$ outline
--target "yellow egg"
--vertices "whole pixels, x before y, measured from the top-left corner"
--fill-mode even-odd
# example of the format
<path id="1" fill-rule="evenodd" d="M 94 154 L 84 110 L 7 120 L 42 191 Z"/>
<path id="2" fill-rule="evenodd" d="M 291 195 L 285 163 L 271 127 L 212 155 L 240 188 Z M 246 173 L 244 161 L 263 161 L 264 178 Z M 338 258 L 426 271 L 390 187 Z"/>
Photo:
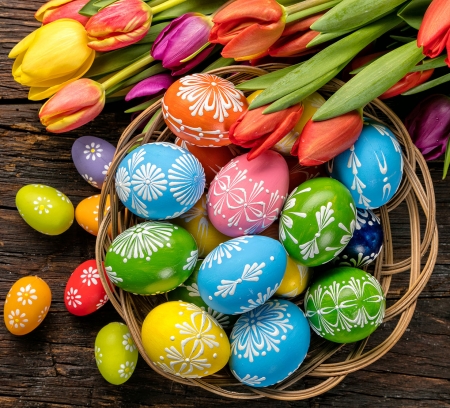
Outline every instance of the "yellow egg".
<path id="1" fill-rule="evenodd" d="M 93 235 L 97 236 L 99 227 L 98 222 L 98 213 L 99 209 L 100 195 L 93 195 L 95 196 L 88 197 L 82 200 L 77 206 L 75 212 L 75 217 L 78 224 L 85 230 Z M 108 210 L 110 205 L 109 195 L 106 202 L 106 210 Z"/>
<path id="2" fill-rule="evenodd" d="M 188 211 L 177 218 L 172 220 L 174 223 L 186 229 L 194 238 L 197 243 L 198 249 L 198 257 L 202 258 L 209 254 L 210 252 L 220 244 L 230 239 L 230 237 L 223 234 L 216 229 L 210 221 L 207 215 L 206 204 L 206 194 L 203 194 L 199 201 Z"/>
<path id="3" fill-rule="evenodd" d="M 180 301 L 174 301 L 161 304 L 152 310 L 144 320 L 141 333 L 142 342 L 146 353 L 154 365 L 171 374 L 185 378 L 198 378 L 213 374 L 223 368 L 228 362 L 230 355 L 230 343 L 223 329 L 215 319 L 202 309 L 193 304 Z"/>
<path id="4" fill-rule="evenodd" d="M 289 256 L 287 258 L 287 264 L 285 274 L 279 288 L 274 295 L 286 298 L 290 298 L 298 295 L 305 291 L 308 285 L 310 278 L 312 274 L 312 268 L 310 268 L 297 262 Z"/>
<path id="5" fill-rule="evenodd" d="M 47 283 L 37 276 L 26 276 L 15 282 L 7 294 L 4 307 L 4 321 L 7 328 L 12 334 L 19 335 L 24 335 L 35 329 L 44 319 L 50 307 L 51 301 L 51 292 Z"/>

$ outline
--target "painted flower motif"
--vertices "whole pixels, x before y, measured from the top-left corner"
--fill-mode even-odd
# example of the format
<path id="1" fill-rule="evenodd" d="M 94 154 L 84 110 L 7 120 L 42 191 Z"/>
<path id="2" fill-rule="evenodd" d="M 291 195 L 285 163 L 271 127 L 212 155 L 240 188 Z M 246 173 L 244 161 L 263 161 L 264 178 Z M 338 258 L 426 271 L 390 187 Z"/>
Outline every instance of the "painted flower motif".
<path id="1" fill-rule="evenodd" d="M 120 167 L 117 171 L 115 179 L 115 184 L 117 193 L 119 197 L 119 198 L 123 203 L 126 202 L 130 193 L 131 180 L 126 168 L 122 167 Z"/>
<path id="2" fill-rule="evenodd" d="M 215 260 L 219 266 L 222 262 L 222 259 L 224 258 L 231 259 L 233 250 L 238 252 L 243 249 L 239 246 L 242 244 L 247 244 L 249 239 L 253 236 L 245 236 L 243 237 L 238 237 L 220 244 L 212 251 L 208 254 L 201 266 L 201 269 L 205 269 L 206 267 L 211 268 Z"/>
<path id="3" fill-rule="evenodd" d="M 85 145 L 85 149 L 83 153 L 86 155 L 86 160 L 91 160 L 95 161 L 97 157 L 100 158 L 103 151 L 103 149 L 101 149 L 101 145 L 94 142 L 93 142 L 89 145 Z"/>
<path id="4" fill-rule="evenodd" d="M 83 177 L 88 183 L 95 187 L 99 187 L 98 186 L 97 180 L 96 182 L 92 177 L 87 174 L 84 174 Z"/>
<path id="5" fill-rule="evenodd" d="M 107 295 L 105 294 L 103 298 L 98 301 L 100 302 L 96 304 L 96 308 L 98 309 L 106 304 L 108 300 L 109 300 Z"/>
<path id="6" fill-rule="evenodd" d="M 41 310 L 40 314 L 38 316 L 38 323 L 40 323 L 45 317 L 48 311 L 48 306 L 45 306 L 43 310 Z"/>
<path id="7" fill-rule="evenodd" d="M 242 306 L 239 308 L 243 311 L 234 314 L 239 314 L 248 312 L 256 308 L 257 307 L 262 305 L 267 302 L 267 300 L 271 298 L 279 288 L 279 284 L 277 283 L 272 290 L 269 286 L 266 290 L 266 293 L 259 292 L 256 299 L 254 300 L 252 299 L 248 300 L 248 306 Z"/>
<path id="8" fill-rule="evenodd" d="M 30 305 L 32 304 L 34 300 L 37 300 L 36 289 L 32 288 L 31 284 L 28 284 L 25 288 L 21 287 L 19 292 L 17 292 L 18 299 L 17 299 L 19 303 L 22 303 L 22 305 L 26 305 L 27 303 Z"/>
<path id="9" fill-rule="evenodd" d="M 153 201 L 151 200 L 156 200 L 163 195 L 163 192 L 167 190 L 166 184 L 168 183 L 162 170 L 155 165 L 150 163 L 141 166 L 132 176 L 131 184 L 134 186 L 133 189 L 144 200 Z"/>
<path id="10" fill-rule="evenodd" d="M 136 346 L 132 338 L 130 333 L 125 333 L 127 334 L 123 335 L 123 339 L 122 343 L 127 351 L 133 352 L 136 348 Z"/>
<path id="11" fill-rule="evenodd" d="M 117 273 L 113 271 L 111 266 L 107 266 L 109 267 L 105 267 L 105 269 L 109 278 L 112 283 L 116 284 L 124 281 L 123 280 L 123 279 L 117 276 Z"/>
<path id="12" fill-rule="evenodd" d="M 97 365 L 99 365 L 102 363 L 103 353 L 102 355 L 100 347 L 96 347 L 95 350 L 95 357 Z"/>
<path id="13" fill-rule="evenodd" d="M 195 250 L 190 252 L 190 256 L 187 258 L 186 263 L 187 261 L 186 265 L 183 266 L 183 270 L 189 269 L 187 270 L 193 269 L 197 261 L 198 257 L 198 250 Z"/>
<path id="14" fill-rule="evenodd" d="M 263 377 L 259 378 L 259 377 L 255 375 L 256 376 L 251 377 L 250 374 L 247 374 L 243 377 L 242 378 L 238 376 L 238 375 L 233 369 L 232 371 L 233 375 L 241 382 L 250 386 L 253 386 L 261 384 L 262 382 L 266 380 L 266 377 Z"/>
<path id="15" fill-rule="evenodd" d="M 107 163 L 109 164 L 106 164 L 103 166 L 104 170 L 103 169 L 102 174 L 106 176 L 108 172 L 109 168 L 111 164 L 111 162 Z"/>
<path id="16" fill-rule="evenodd" d="M 17 329 L 18 327 L 24 328 L 26 323 L 29 321 L 25 318 L 26 314 L 25 313 L 21 313 L 19 309 L 14 310 L 16 311 L 12 310 L 8 316 L 9 322 L 10 325 Z"/>
<path id="17" fill-rule="evenodd" d="M 134 362 L 132 362 L 126 361 L 125 364 L 121 364 L 119 369 L 118 372 L 119 373 L 121 378 L 123 378 L 127 379 L 131 376 L 134 371 L 135 367 Z"/>
<path id="18" fill-rule="evenodd" d="M 194 355 L 193 354 L 187 355 L 183 351 L 181 352 L 177 350 L 173 345 L 169 348 L 165 348 L 167 355 L 167 359 L 171 360 L 170 364 L 171 368 L 175 370 L 180 374 L 184 376 L 189 376 L 195 369 L 203 372 L 206 368 L 210 368 L 212 366 L 208 362 L 207 358 L 201 358 L 203 355 L 203 349 L 199 347 L 199 351 Z"/>
<path id="19" fill-rule="evenodd" d="M 57 196 L 61 198 L 61 200 L 67 202 L 67 203 L 71 203 L 70 199 L 64 194 L 62 193 L 57 190 Z"/>
<path id="20" fill-rule="evenodd" d="M 43 213 L 48 214 L 53 207 L 51 203 L 51 200 L 46 198 L 47 197 L 40 197 L 40 196 L 32 203 L 35 205 L 34 210 L 41 214 Z"/>
<path id="21" fill-rule="evenodd" d="M 81 295 L 77 294 L 78 293 L 78 289 L 75 289 L 71 287 L 67 293 L 66 299 L 68 300 L 68 305 L 73 307 L 76 308 L 77 306 L 82 304 L 82 302 L 78 299 L 81 299 Z"/>
<path id="22" fill-rule="evenodd" d="M 93 285 L 97 285 L 98 281 L 96 280 L 100 278 L 100 277 L 96 268 L 91 267 L 90 265 L 88 269 L 84 269 L 82 274 L 80 276 L 81 280 L 82 278 L 82 283 L 87 283 L 88 286 L 90 286 L 92 282 Z"/>

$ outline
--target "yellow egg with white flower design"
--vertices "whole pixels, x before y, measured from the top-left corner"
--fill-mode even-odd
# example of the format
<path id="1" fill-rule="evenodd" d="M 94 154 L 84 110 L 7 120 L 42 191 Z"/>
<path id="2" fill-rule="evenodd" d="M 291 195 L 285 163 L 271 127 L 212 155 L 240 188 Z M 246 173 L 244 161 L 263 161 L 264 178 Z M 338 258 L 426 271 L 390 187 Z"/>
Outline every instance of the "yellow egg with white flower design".
<path id="1" fill-rule="evenodd" d="M 288 255 L 287 258 L 287 264 L 285 273 L 281 283 L 275 294 L 275 296 L 286 298 L 291 298 L 296 296 L 302 293 L 306 290 L 311 279 L 313 269 L 304 265 L 303 265 L 296 261 Z"/>
<path id="2" fill-rule="evenodd" d="M 141 333 L 142 342 L 146 353 L 155 366 L 170 374 L 185 378 L 197 378 L 210 375 L 222 369 L 228 362 L 230 355 L 230 344 L 226 334 L 218 322 L 204 310 L 193 304 L 180 301 L 173 301 L 164 303 L 156 307 L 148 314 L 143 323 Z"/>
<path id="3" fill-rule="evenodd" d="M 36 276 L 26 276 L 16 281 L 7 294 L 4 306 L 4 321 L 7 328 L 13 335 L 24 335 L 29 333 L 39 326 L 46 316 L 50 307 L 51 301 L 51 292 L 49 287 L 45 281 Z"/>

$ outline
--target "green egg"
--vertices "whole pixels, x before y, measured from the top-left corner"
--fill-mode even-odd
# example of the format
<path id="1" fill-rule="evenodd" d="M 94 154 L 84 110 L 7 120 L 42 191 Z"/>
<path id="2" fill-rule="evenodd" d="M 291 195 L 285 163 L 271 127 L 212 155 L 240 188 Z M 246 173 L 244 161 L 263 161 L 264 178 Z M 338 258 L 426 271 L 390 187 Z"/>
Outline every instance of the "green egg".
<path id="1" fill-rule="evenodd" d="M 138 351 L 128 328 L 124 323 L 114 322 L 103 327 L 97 335 L 95 342 L 95 357 L 97 366 L 104 379 L 110 383 L 116 385 L 122 384 L 128 380 L 135 370 L 138 358 Z"/>
<path id="2" fill-rule="evenodd" d="M 183 228 L 167 222 L 148 221 L 129 228 L 114 239 L 107 252 L 104 263 L 106 272 L 113 283 L 124 290 L 135 294 L 150 295 L 167 292 L 182 284 L 191 274 L 197 261 L 198 254 L 197 245 L 192 235 Z"/>
<path id="3" fill-rule="evenodd" d="M 27 185 L 21 188 L 16 195 L 16 206 L 20 214 L 27 224 L 39 232 L 49 235 L 58 235 L 63 233 L 72 225 L 74 218 L 74 206 L 66 195 L 52 187 L 39 184 Z"/>

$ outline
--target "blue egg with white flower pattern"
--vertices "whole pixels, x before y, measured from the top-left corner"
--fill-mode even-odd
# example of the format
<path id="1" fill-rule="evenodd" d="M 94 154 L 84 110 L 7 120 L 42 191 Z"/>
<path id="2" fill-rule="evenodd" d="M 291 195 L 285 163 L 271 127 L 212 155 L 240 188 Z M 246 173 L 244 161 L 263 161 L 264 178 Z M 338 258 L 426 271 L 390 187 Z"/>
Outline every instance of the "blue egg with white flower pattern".
<path id="1" fill-rule="evenodd" d="M 403 163 L 401 146 L 392 131 L 381 123 L 365 118 L 362 132 L 353 146 L 337 156 L 328 163 L 328 170 L 331 176 L 344 184 L 350 191 L 355 201 L 357 208 L 368 209 L 374 209 L 386 204 L 393 197 L 400 185 L 403 173 Z"/>
<path id="2" fill-rule="evenodd" d="M 204 170 L 197 158 L 187 150 L 170 143 L 158 142 L 145 144 L 135 149 L 123 158 L 117 169 L 115 176 L 116 191 L 123 204 L 133 213 L 145 219 L 159 220 L 175 218 L 192 208 L 203 194 L 205 185 L 205 175 Z"/>
<path id="3" fill-rule="evenodd" d="M 200 267 L 197 279 L 198 290 L 203 301 L 214 310 L 226 314 L 240 314 L 245 313 L 261 305 L 274 295 L 281 283 L 286 269 L 287 257 L 285 250 L 279 241 L 268 237 L 256 235 L 249 235 L 235 238 L 222 243 L 206 256 Z"/>
<path id="4" fill-rule="evenodd" d="M 286 300 L 274 299 L 242 315 L 235 324 L 230 336 L 231 352 L 229 363 L 230 370 L 240 382 L 253 387 L 265 387 L 281 382 L 295 371 L 302 363 L 307 353 L 310 342 L 310 328 L 307 320 L 301 309 L 293 303 Z"/>
<path id="5" fill-rule="evenodd" d="M 380 220 L 371 210 L 357 209 L 357 215 L 354 234 L 344 249 L 333 261 L 334 266 L 348 266 L 360 268 L 369 264 L 375 260 L 381 251 L 384 237 L 382 226 Z"/>

